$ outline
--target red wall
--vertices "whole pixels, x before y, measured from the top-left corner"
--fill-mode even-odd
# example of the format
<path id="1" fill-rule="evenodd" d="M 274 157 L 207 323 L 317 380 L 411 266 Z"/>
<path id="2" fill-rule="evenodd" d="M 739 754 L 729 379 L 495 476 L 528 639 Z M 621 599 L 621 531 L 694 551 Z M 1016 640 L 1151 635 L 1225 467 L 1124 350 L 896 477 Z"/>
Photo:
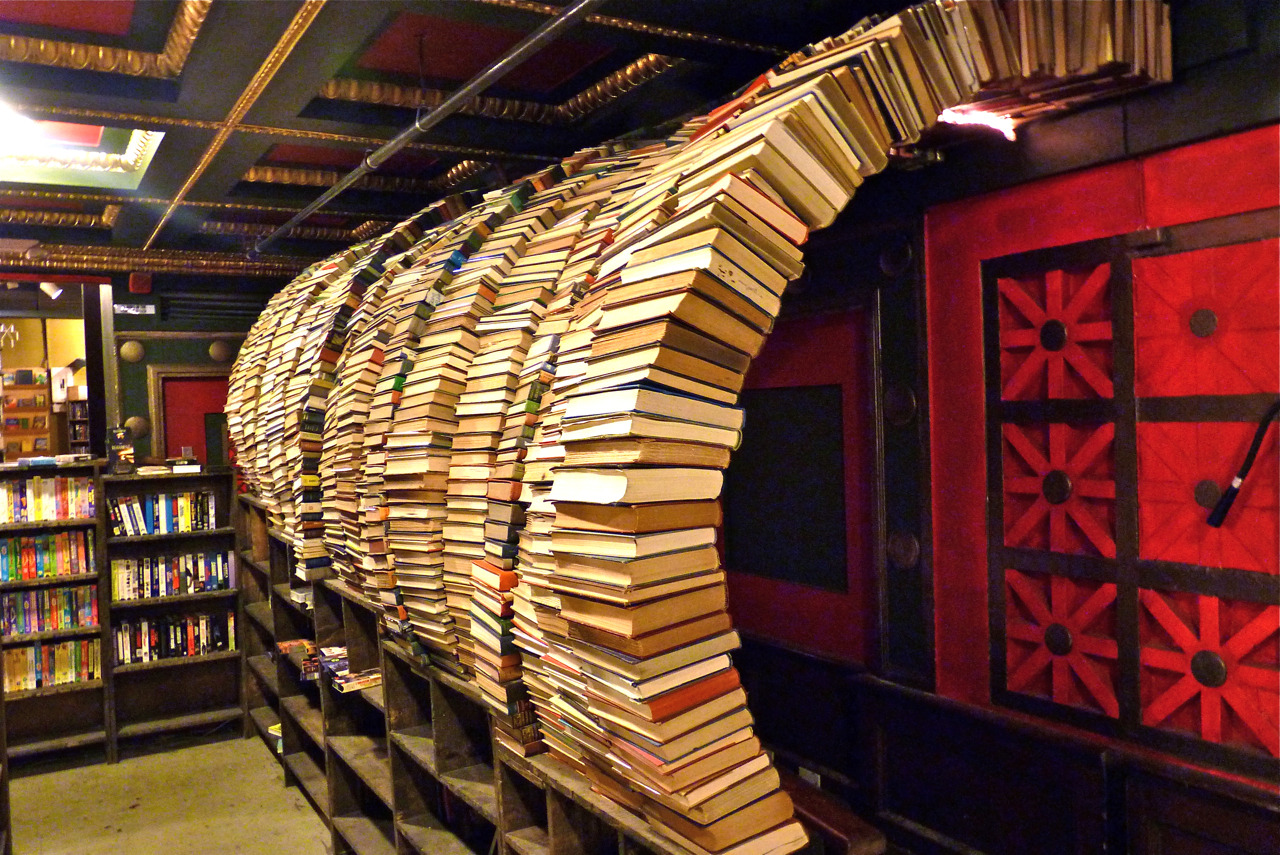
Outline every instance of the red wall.
<path id="1" fill-rule="evenodd" d="M 981 261 L 1030 250 L 1280 205 L 1280 137 L 1273 126 L 1113 165 L 1058 177 L 931 209 L 925 217 L 929 370 L 932 433 L 935 614 L 937 687 L 941 694 L 981 705 L 989 702 L 987 594 L 985 430 L 983 396 Z"/>
<path id="2" fill-rule="evenodd" d="M 168 378 L 164 383 L 163 393 L 165 414 L 165 448 L 163 456 L 174 457 L 179 455 L 183 446 L 191 446 L 196 456 L 202 464 L 208 463 L 205 442 L 205 415 L 209 413 L 220 413 L 225 409 L 227 393 L 227 377 L 217 377 Z"/>

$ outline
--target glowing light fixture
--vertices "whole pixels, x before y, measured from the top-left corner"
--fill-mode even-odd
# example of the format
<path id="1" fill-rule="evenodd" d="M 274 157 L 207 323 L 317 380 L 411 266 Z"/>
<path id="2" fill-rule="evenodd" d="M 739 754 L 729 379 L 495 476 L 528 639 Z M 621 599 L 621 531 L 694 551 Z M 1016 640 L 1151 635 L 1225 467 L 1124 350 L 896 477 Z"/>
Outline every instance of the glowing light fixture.
<path id="1" fill-rule="evenodd" d="M 59 298 L 63 292 L 63 288 L 52 282 L 42 282 L 38 284 L 40 290 L 51 299 L 55 300 Z"/>
<path id="2" fill-rule="evenodd" d="M 948 107 L 939 117 L 939 121 L 959 125 L 977 125 L 991 128 L 1001 132 L 1006 139 L 1013 142 L 1016 138 L 1016 134 L 1013 121 L 1011 117 L 975 110 L 963 111 Z"/>

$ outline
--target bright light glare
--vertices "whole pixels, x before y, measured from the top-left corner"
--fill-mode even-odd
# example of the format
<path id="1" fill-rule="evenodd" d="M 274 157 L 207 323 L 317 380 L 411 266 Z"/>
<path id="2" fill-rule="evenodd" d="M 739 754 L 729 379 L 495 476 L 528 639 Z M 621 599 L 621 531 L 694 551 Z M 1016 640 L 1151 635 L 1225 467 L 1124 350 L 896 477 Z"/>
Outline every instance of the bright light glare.
<path id="1" fill-rule="evenodd" d="M 1010 117 L 979 111 L 964 111 L 948 108 L 939 117 L 939 121 L 960 125 L 976 125 L 988 127 L 1000 131 L 1007 140 L 1014 141 L 1016 137 L 1013 121 Z"/>
<path id="2" fill-rule="evenodd" d="M 48 143 L 37 122 L 21 114 L 11 106 L 0 100 L 0 153 L 11 154 L 21 152 L 37 151 Z"/>

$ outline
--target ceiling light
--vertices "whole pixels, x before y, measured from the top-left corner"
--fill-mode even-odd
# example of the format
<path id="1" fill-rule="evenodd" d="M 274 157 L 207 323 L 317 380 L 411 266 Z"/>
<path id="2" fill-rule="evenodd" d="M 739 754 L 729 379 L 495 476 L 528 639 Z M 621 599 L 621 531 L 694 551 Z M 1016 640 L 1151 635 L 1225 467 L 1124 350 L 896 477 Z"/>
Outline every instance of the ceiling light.
<path id="1" fill-rule="evenodd" d="M 62 288 L 56 284 L 51 282 L 41 282 L 39 285 L 40 290 L 51 299 L 55 300 L 59 298 L 63 292 Z"/>
<path id="2" fill-rule="evenodd" d="M 0 136 L 0 153 L 7 153 L 30 150 L 31 148 L 40 146 L 45 142 L 43 134 L 35 121 L 23 115 L 10 105 L 0 100 L 0 126 L 5 127 L 5 133 Z"/>

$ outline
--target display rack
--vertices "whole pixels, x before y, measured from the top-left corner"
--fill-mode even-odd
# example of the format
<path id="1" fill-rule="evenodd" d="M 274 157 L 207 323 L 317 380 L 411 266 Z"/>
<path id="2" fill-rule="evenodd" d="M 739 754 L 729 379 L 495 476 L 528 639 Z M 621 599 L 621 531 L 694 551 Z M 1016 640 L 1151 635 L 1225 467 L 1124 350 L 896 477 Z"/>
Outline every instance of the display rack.
<path id="1" fill-rule="evenodd" d="M 20 457 L 51 454 L 52 412 L 52 399 L 48 371 L 42 368 L 5 370 L 3 390 L 3 423 L 0 427 L 3 437 L 4 459 L 12 461 Z M 32 382 L 8 382 L 14 377 Z M 37 382 L 42 377 L 44 382 Z"/>
<path id="2" fill-rule="evenodd" d="M 88 401 L 67 401 L 67 448 L 70 453 L 89 453 L 90 445 L 90 425 Z"/>
<path id="3" fill-rule="evenodd" d="M 247 619 L 245 693 L 256 732 L 284 766 L 286 786 L 297 786 L 332 832 L 335 855 L 484 855 L 497 840 L 501 855 L 689 855 L 686 850 L 653 831 L 647 822 L 591 788 L 590 781 L 546 755 L 522 758 L 493 741 L 489 712 L 476 686 L 423 661 L 380 634 L 381 607 L 335 577 L 306 584 L 294 576 L 291 544 L 282 533 L 269 527 L 267 508 L 257 498 L 241 493 L 237 505 L 237 548 L 241 568 L 240 583 Z M 798 815 L 827 851 L 851 855 L 874 855 L 885 851 L 885 838 L 834 799 L 793 778 Z M 343 693 L 323 671 L 313 680 L 303 678 L 303 653 L 280 653 L 278 643 L 307 638 L 319 647 L 345 646 L 351 672 L 380 667 L 384 681 L 379 687 Z M 299 602 L 297 592 L 311 586 L 312 609 Z M 278 721 L 282 727 L 279 741 L 268 730 Z"/>

